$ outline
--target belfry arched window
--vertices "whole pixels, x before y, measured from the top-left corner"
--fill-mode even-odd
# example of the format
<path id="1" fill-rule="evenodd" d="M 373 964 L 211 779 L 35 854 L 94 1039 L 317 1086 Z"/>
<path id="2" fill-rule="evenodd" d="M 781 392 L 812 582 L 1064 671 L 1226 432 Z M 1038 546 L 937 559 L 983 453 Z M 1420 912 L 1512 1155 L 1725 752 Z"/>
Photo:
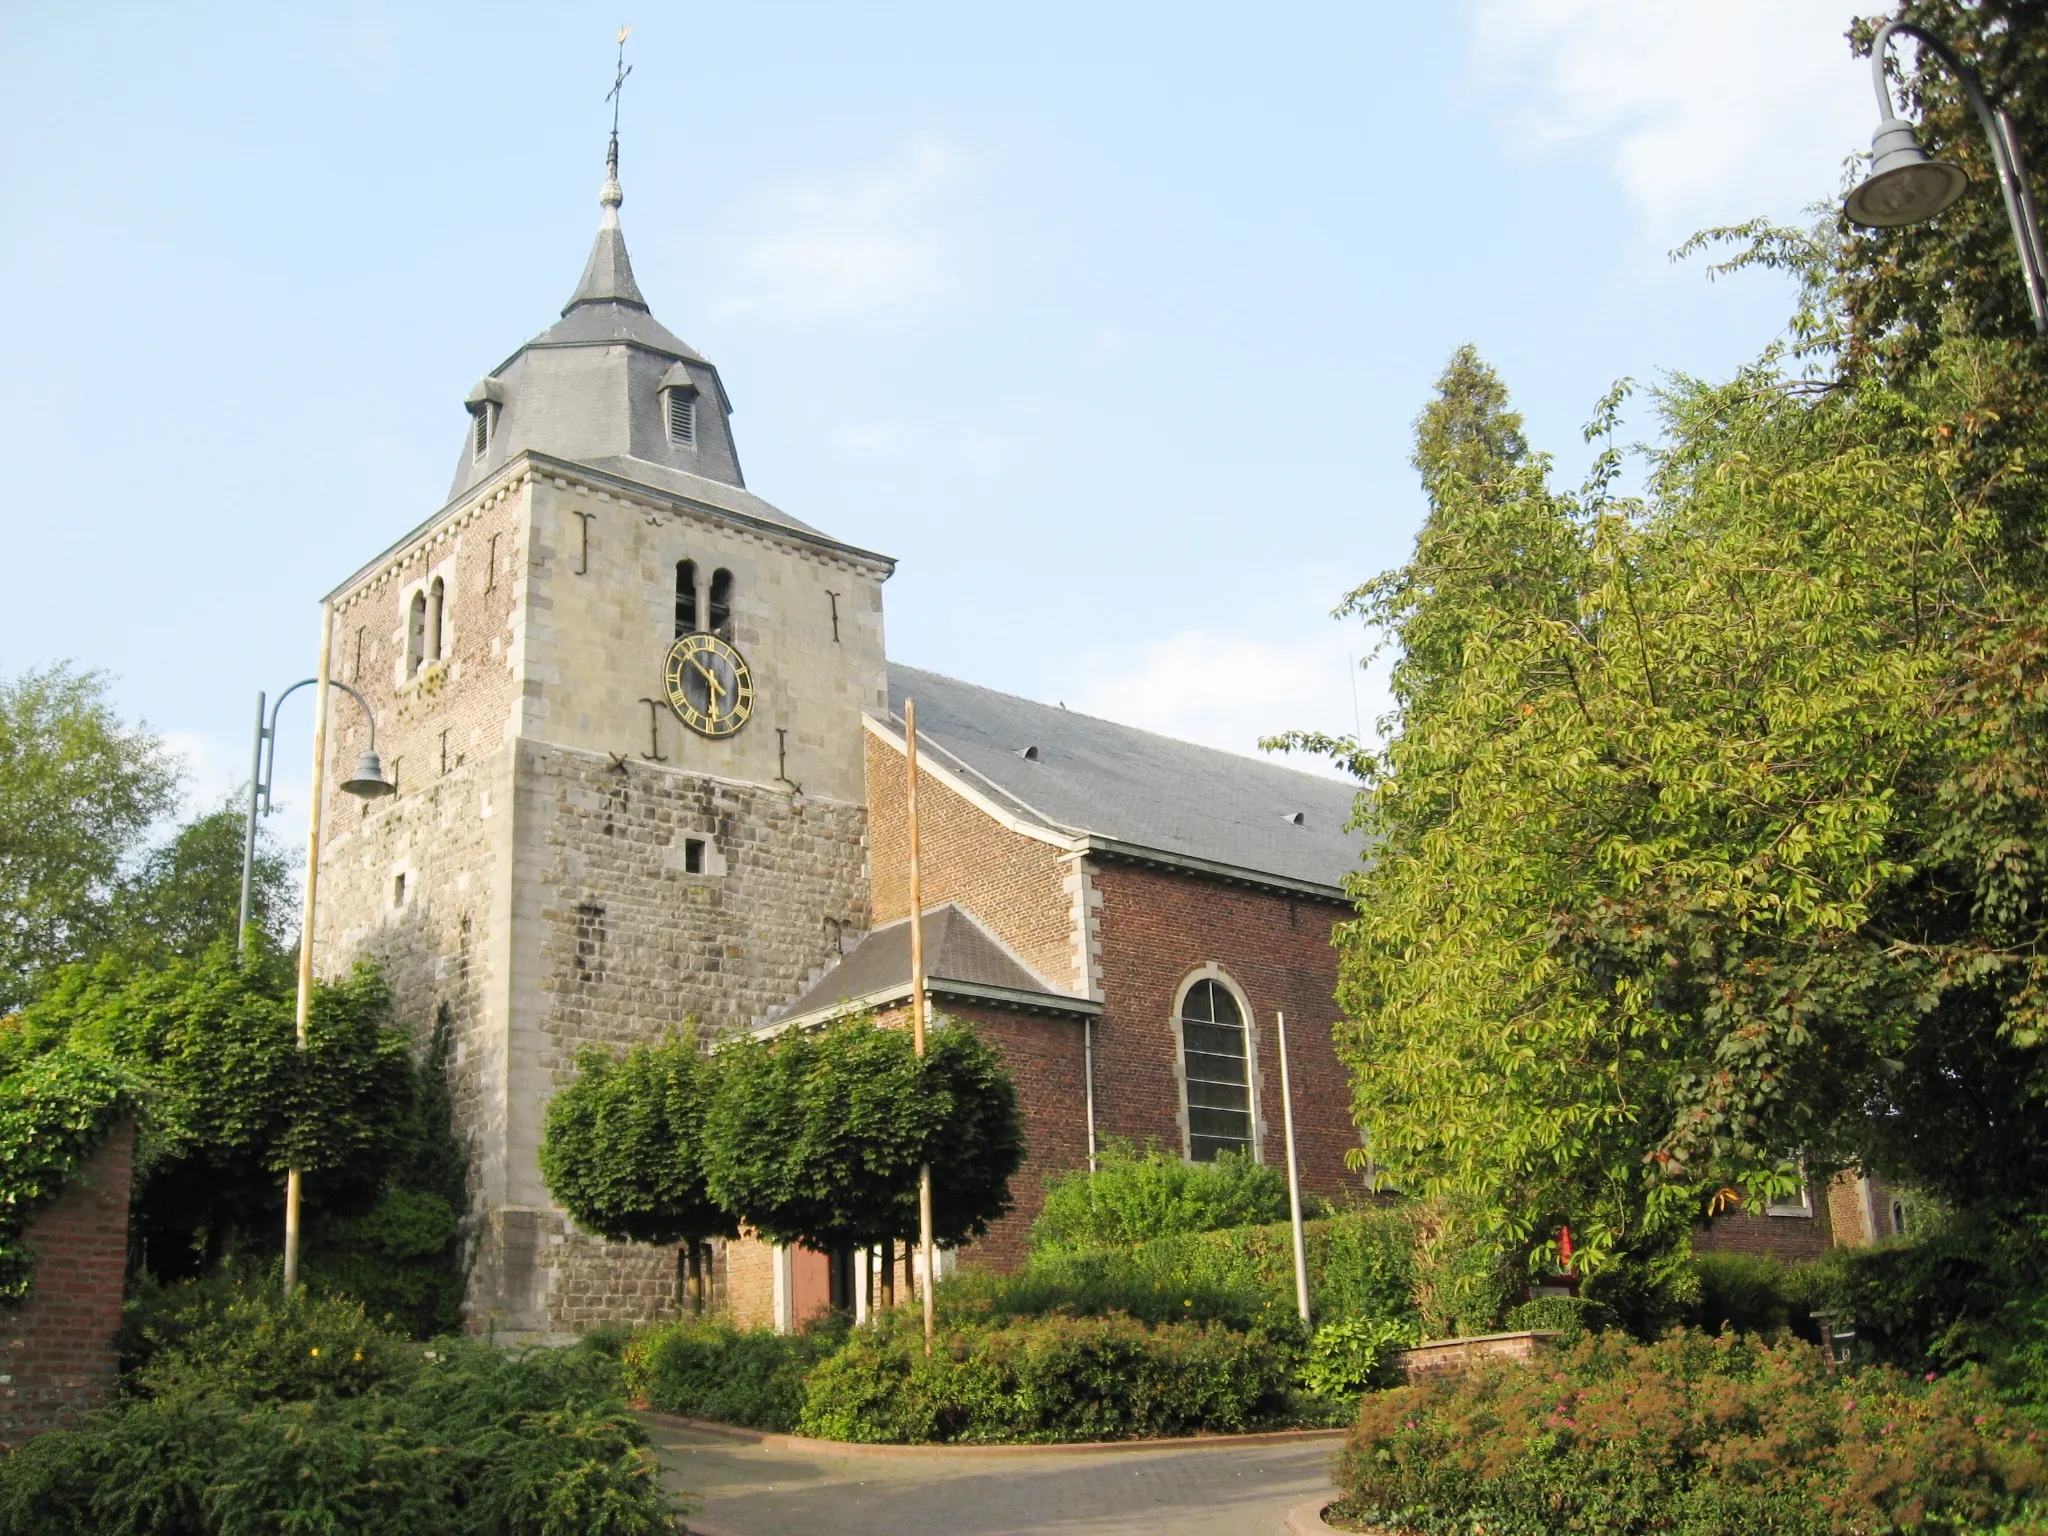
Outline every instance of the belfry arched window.
<path id="1" fill-rule="evenodd" d="M 679 638 L 697 631 L 699 611 L 698 598 L 697 569 L 693 560 L 681 560 L 676 567 L 675 618 L 675 637 Z"/>
<path id="2" fill-rule="evenodd" d="M 724 638 L 731 639 L 731 614 L 734 584 L 733 573 L 720 567 L 712 576 L 709 593 L 707 630 Z"/>
<path id="3" fill-rule="evenodd" d="M 408 617 L 405 673 L 408 680 L 416 675 L 425 655 L 427 624 L 427 595 L 423 589 L 414 593 L 410 603 Z"/>
<path id="4" fill-rule="evenodd" d="M 443 640 L 445 609 L 445 590 L 443 578 L 436 577 L 428 588 L 425 619 L 425 634 L 424 657 L 429 664 L 441 662 L 443 656 Z"/>
<path id="5" fill-rule="evenodd" d="M 1234 993 L 1219 980 L 1206 978 L 1194 981 L 1184 993 L 1179 1012 L 1179 1027 L 1186 1098 L 1189 1158 L 1208 1163 L 1224 1152 L 1250 1152 L 1254 1146 L 1248 1035 L 1244 1013 Z"/>

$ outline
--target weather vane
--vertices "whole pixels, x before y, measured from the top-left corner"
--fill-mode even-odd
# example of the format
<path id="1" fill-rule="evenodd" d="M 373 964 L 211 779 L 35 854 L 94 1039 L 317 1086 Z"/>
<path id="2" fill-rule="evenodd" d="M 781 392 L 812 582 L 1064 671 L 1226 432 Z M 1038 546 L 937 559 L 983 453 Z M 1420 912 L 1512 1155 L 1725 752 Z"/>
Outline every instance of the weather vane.
<path id="1" fill-rule="evenodd" d="M 612 130 L 612 139 L 615 148 L 619 129 L 619 108 L 623 84 L 632 71 L 631 67 L 624 64 L 623 59 L 624 46 L 632 30 L 631 26 L 622 26 L 617 34 L 618 54 L 618 65 L 614 83 L 606 98 L 614 107 L 614 120 Z"/>

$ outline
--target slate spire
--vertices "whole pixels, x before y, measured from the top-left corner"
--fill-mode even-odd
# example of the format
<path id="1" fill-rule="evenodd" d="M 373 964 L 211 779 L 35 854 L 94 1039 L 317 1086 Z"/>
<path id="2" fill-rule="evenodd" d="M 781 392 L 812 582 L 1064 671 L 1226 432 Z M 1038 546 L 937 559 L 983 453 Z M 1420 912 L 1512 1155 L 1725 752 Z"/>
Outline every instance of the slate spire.
<path id="1" fill-rule="evenodd" d="M 624 198 L 618 178 L 618 136 L 615 128 L 608 148 L 606 178 L 599 196 L 603 211 L 597 236 L 577 289 L 561 312 L 565 316 L 585 304 L 616 304 L 647 312 L 649 308 L 634 278 L 617 211 Z"/>

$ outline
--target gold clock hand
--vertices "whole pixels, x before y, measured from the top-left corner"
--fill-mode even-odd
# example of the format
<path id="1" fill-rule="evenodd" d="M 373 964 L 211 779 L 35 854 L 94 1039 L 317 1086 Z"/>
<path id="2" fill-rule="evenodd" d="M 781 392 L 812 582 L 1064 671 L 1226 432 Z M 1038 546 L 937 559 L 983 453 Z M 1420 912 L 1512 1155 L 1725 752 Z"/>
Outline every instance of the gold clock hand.
<path id="1" fill-rule="evenodd" d="M 726 691 L 716 675 L 700 661 L 693 656 L 690 663 L 703 675 L 710 689 L 710 697 L 711 711 L 714 715 L 718 713 L 717 704 L 719 699 Z"/>

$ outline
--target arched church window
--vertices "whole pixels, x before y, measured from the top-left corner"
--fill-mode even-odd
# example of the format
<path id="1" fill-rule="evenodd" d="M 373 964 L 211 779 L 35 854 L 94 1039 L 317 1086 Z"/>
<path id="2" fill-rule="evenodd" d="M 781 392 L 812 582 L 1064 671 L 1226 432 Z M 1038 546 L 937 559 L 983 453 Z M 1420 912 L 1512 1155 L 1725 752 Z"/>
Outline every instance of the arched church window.
<path id="1" fill-rule="evenodd" d="M 426 607 L 424 656 L 427 663 L 437 663 L 442 659 L 445 604 L 445 591 L 443 579 L 436 576 L 429 588 Z"/>
<path id="2" fill-rule="evenodd" d="M 414 592 L 411 602 L 408 619 L 405 675 L 409 679 L 416 675 L 424 657 L 427 621 L 427 600 L 425 590 Z"/>
<path id="3" fill-rule="evenodd" d="M 728 569 L 720 568 L 714 572 L 710 585 L 707 629 L 723 638 L 730 639 L 732 595 L 734 583 L 732 574 Z"/>
<path id="4" fill-rule="evenodd" d="M 675 637 L 680 638 L 698 630 L 698 602 L 697 571 L 694 561 L 681 560 L 676 567 L 675 622 Z"/>
<path id="5" fill-rule="evenodd" d="M 1220 1153 L 1249 1151 L 1254 1144 L 1246 1026 L 1235 996 L 1219 981 L 1204 978 L 1188 988 L 1181 1005 L 1180 1026 L 1188 1121 L 1190 1159 L 1199 1162 L 1213 1162 Z"/>

